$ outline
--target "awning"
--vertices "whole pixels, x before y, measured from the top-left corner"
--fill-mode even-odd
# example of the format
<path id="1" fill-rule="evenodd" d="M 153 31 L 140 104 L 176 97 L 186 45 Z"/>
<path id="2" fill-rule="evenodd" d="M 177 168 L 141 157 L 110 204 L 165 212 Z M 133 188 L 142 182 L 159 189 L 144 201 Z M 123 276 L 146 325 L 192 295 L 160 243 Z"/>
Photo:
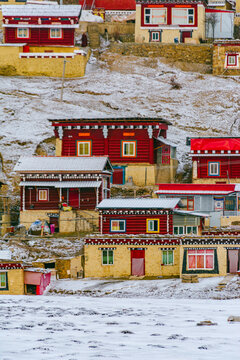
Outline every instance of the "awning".
<path id="1" fill-rule="evenodd" d="M 101 181 L 61 181 L 63 182 L 55 181 L 46 181 L 38 182 L 34 181 L 31 181 L 27 182 L 20 182 L 20 186 L 29 186 L 46 187 L 65 188 L 96 188 L 100 187 L 101 183 Z"/>
<path id="2" fill-rule="evenodd" d="M 210 217 L 210 214 L 202 213 L 203 212 L 190 211 L 180 210 L 176 209 L 175 211 L 174 209 L 174 213 L 180 215 L 187 215 L 199 217 Z"/>

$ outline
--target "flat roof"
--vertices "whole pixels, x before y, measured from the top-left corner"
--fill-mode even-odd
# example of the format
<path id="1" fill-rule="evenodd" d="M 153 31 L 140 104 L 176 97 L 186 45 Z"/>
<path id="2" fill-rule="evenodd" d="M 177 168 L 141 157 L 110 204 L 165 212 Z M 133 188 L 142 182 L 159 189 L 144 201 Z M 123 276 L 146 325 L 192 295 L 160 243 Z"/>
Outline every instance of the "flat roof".
<path id="1" fill-rule="evenodd" d="M 169 195 L 175 194 L 176 196 L 181 195 L 198 195 L 196 194 L 203 195 L 227 195 L 237 190 L 235 189 L 236 185 L 234 184 L 156 184 L 159 186 L 159 190 L 155 191 L 156 194 L 171 194 Z"/>
<path id="2" fill-rule="evenodd" d="M 60 123 L 69 123 L 67 122 L 76 123 L 95 123 L 97 122 L 101 123 L 111 122 L 109 123 L 116 122 L 149 122 L 164 123 L 169 125 L 173 124 L 171 122 L 162 118 L 150 117 L 130 117 L 112 118 L 108 117 L 110 118 L 75 118 L 55 119 L 47 119 L 51 122 Z"/>

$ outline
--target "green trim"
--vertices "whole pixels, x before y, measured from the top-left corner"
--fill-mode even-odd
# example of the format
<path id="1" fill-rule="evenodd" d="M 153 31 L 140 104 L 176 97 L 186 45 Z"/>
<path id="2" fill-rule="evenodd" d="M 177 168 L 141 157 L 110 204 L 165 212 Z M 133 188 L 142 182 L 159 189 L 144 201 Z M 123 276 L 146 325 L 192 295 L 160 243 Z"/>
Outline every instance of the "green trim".
<path id="1" fill-rule="evenodd" d="M 198 270 L 200 269 L 194 270 L 187 270 L 187 253 L 188 249 L 184 249 L 183 263 L 182 266 L 182 274 L 219 274 L 218 260 L 217 253 L 217 249 L 214 249 L 214 269 L 212 270 Z M 211 249 L 210 247 L 209 249 Z"/>
<path id="2" fill-rule="evenodd" d="M 2 288 L 0 288 L 0 291 L 8 291 L 9 290 L 8 281 L 8 272 L 6 271 L 7 272 L 3 271 L 2 272 L 6 274 L 6 287 Z"/>

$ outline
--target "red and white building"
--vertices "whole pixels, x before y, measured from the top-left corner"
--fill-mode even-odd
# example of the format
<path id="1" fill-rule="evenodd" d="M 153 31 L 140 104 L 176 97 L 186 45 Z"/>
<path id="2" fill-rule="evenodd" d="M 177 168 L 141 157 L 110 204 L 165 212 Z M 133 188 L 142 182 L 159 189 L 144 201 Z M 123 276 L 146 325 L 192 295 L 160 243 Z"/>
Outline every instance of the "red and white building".
<path id="1" fill-rule="evenodd" d="M 2 8 L 4 35 L 4 42 L 10 44 L 25 44 L 29 46 L 53 46 L 57 45 L 66 46 L 74 46 L 74 37 L 75 29 L 79 27 L 79 18 L 81 14 L 81 6 L 77 5 L 61 5 L 63 6 L 55 5 L 3 5 Z"/>
<path id="2" fill-rule="evenodd" d="M 197 138 L 187 138 L 187 144 L 191 146 L 189 155 L 192 159 L 193 167 L 193 173 L 192 178 L 194 183 L 209 184 L 209 183 L 218 184 L 236 183 L 240 182 L 240 138 L 236 137 L 201 137 Z"/>

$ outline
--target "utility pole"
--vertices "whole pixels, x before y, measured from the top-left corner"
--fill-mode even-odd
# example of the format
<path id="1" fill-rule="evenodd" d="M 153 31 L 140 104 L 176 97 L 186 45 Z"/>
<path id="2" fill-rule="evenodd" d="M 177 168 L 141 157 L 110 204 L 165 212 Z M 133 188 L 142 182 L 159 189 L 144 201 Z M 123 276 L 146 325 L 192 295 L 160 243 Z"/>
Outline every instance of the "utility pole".
<path id="1" fill-rule="evenodd" d="M 63 71 L 62 78 L 61 93 L 60 100 L 62 103 L 63 99 L 63 91 L 64 87 L 65 73 L 66 61 L 67 63 L 66 59 L 64 59 L 63 64 Z"/>

